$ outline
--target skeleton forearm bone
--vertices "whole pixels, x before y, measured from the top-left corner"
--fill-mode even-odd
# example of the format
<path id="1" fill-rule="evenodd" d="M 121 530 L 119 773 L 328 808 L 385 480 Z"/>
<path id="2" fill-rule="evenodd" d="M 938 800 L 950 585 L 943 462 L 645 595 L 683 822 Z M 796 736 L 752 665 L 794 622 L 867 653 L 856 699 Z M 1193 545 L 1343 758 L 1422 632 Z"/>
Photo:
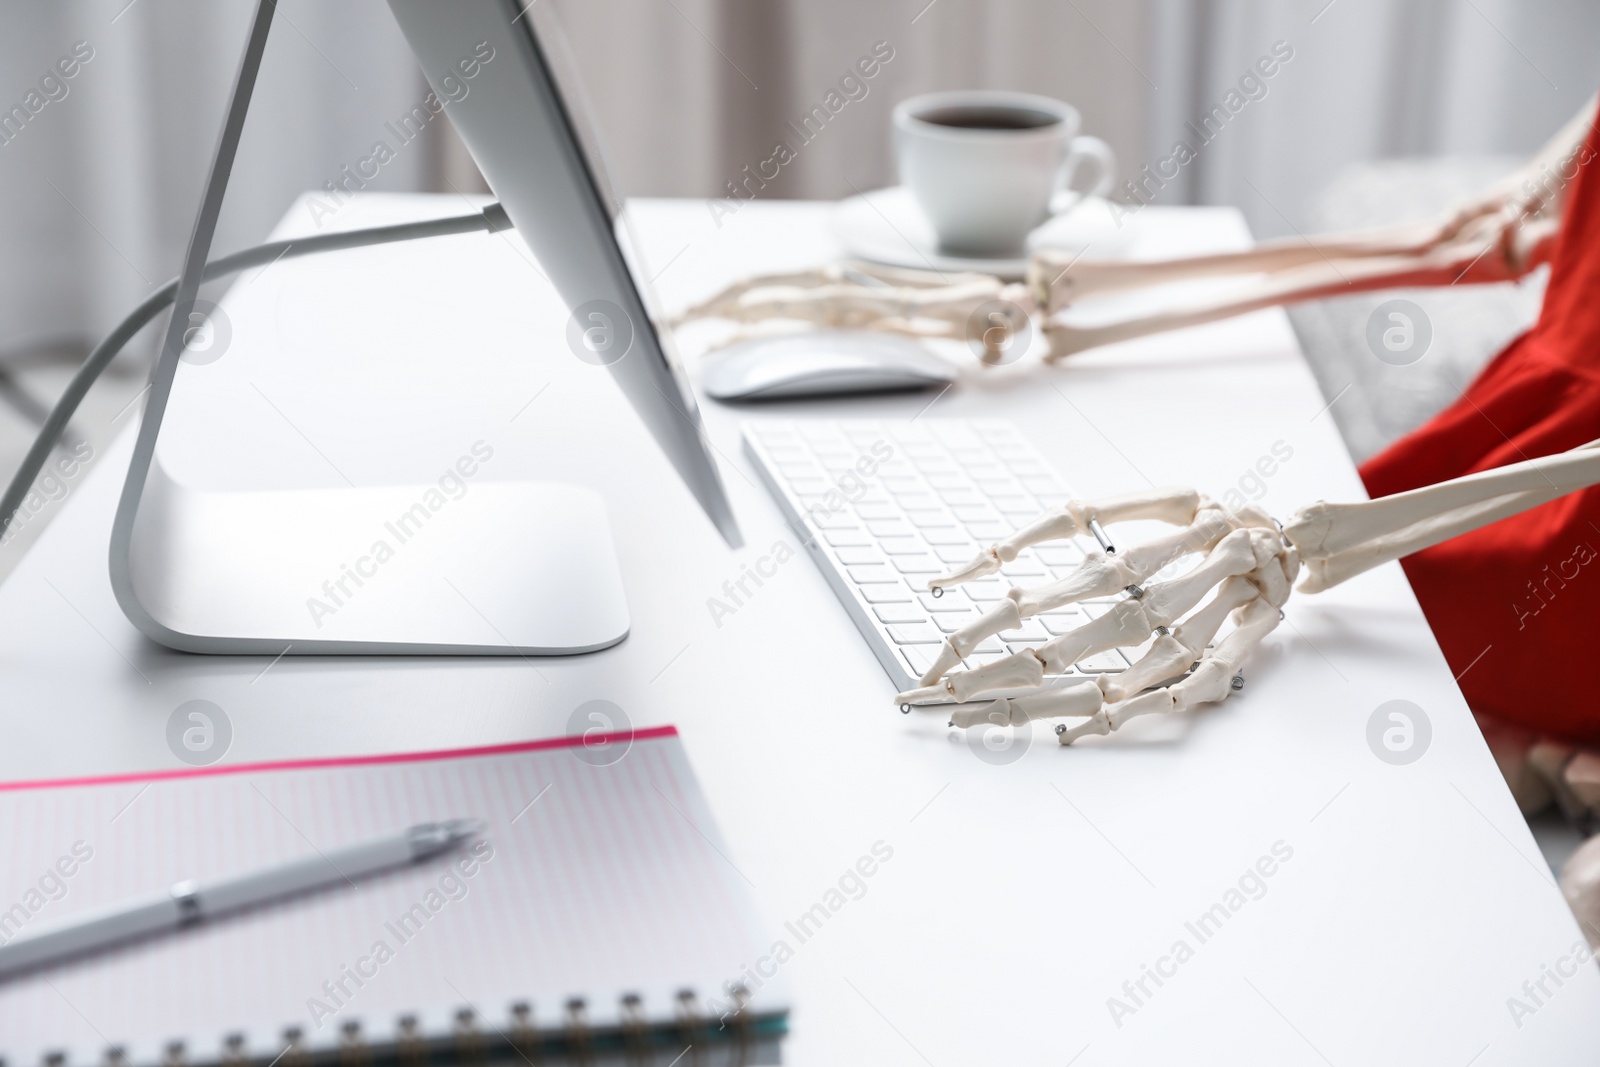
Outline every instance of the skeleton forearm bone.
<path id="1" fill-rule="evenodd" d="M 1030 264 L 1027 284 L 1037 306 L 1049 313 L 1093 294 L 1201 278 L 1286 271 L 1301 266 L 1333 263 L 1369 282 L 1389 271 L 1409 270 L 1406 260 L 1427 260 L 1451 244 L 1474 243 L 1474 239 L 1511 232 L 1507 256 L 1516 277 L 1542 262 L 1533 246 L 1544 245 L 1555 230 L 1571 176 L 1562 170 L 1581 151 L 1596 113 L 1597 98 L 1593 98 L 1527 162 L 1480 195 L 1429 221 L 1350 233 L 1269 240 L 1243 251 L 1150 262 L 1094 262 L 1075 254 L 1046 249 L 1036 253 Z M 1366 260 L 1393 262 L 1371 271 L 1347 268 Z M 1432 276 L 1413 281 L 1394 281 L 1394 285 L 1449 284 Z M 1290 299 L 1314 298 L 1299 294 L 1305 285 L 1284 285 L 1283 290 Z M 1528 236 L 1517 233 L 1536 219 L 1544 223 Z M 1489 275 L 1470 280 L 1502 280 Z M 1511 239 L 1523 247 L 1511 248 Z"/>
<path id="2" fill-rule="evenodd" d="M 1318 503 L 1301 510 L 1284 528 L 1285 537 L 1297 546 L 1309 566 L 1303 592 L 1318 592 L 1389 560 L 1396 559 L 1600 481 L 1600 443 L 1598 439 L 1563 454 L 1529 460 L 1372 501 L 1349 504 Z"/>
<path id="3" fill-rule="evenodd" d="M 1238 293 L 1158 313 L 1091 327 L 1075 326 L 1056 317 L 1047 319 L 1043 331 L 1049 343 L 1047 359 L 1052 361 L 1088 349 L 1161 332 L 1201 325 L 1270 307 L 1384 288 L 1442 286 L 1457 283 L 1486 283 L 1517 279 L 1548 260 L 1554 246 L 1559 220 L 1541 219 L 1500 232 L 1460 241 L 1412 255 L 1320 260 L 1280 270 L 1242 284 Z M 1059 300 L 1073 272 L 1086 268 L 1092 273 L 1103 267 L 1123 268 L 1149 266 L 1161 269 L 1173 264 L 1078 264 L 1066 272 L 1051 298 Z"/>
<path id="4" fill-rule="evenodd" d="M 1521 277 L 1548 259 L 1566 199 L 1566 188 L 1596 111 L 1593 98 L 1526 164 L 1482 194 L 1427 222 L 1348 234 L 1266 241 L 1246 251 L 1149 262 L 1097 261 L 1085 255 L 1041 250 L 1031 258 L 1025 285 L 1007 285 L 987 275 L 907 270 L 852 263 L 746 280 L 679 314 L 672 324 L 715 317 L 743 324 L 781 317 L 825 328 L 852 327 L 888 330 L 918 337 L 962 337 L 972 311 L 988 299 L 1002 300 L 1041 320 L 1050 360 L 1121 340 L 1198 325 L 1272 306 L 1372 289 L 1504 281 Z M 1239 293 L 1120 322 L 1085 329 L 1060 320 L 1058 313 L 1093 295 L 1195 279 L 1239 276 Z M 1000 362 L 985 339 L 983 362 Z"/>

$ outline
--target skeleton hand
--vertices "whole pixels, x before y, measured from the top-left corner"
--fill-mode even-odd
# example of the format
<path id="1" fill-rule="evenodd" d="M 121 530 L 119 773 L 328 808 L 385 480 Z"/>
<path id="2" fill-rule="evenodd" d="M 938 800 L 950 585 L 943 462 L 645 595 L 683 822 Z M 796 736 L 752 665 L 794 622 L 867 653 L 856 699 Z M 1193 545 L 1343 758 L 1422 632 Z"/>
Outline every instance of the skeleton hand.
<path id="1" fill-rule="evenodd" d="M 845 261 L 809 271 L 756 276 L 739 281 L 668 320 L 674 328 L 699 319 L 719 319 L 744 324 L 784 319 L 818 328 L 884 330 L 923 338 L 942 337 L 960 340 L 965 332 L 970 333 L 983 363 L 998 363 L 1011 333 L 1024 328 L 1033 307 L 1025 287 L 989 275 L 973 273 L 940 274 Z M 988 303 L 1006 310 L 1006 337 L 963 329 Z"/>
<path id="2" fill-rule="evenodd" d="M 928 583 L 933 592 L 995 574 L 1032 546 L 1089 533 L 1101 543 L 1066 578 L 1035 590 L 1012 589 L 997 605 L 950 635 L 916 689 L 897 695 L 902 706 L 956 704 L 951 725 L 1020 725 L 1039 718 L 1085 717 L 1075 728 L 1057 727 L 1062 745 L 1088 734 L 1106 734 L 1139 714 L 1178 711 L 1227 698 L 1248 655 L 1277 624 L 1297 575 L 1302 593 L 1318 592 L 1382 564 L 1600 481 L 1599 439 L 1563 454 L 1530 460 L 1367 502 L 1311 505 L 1281 526 L 1254 505 L 1230 511 L 1191 489 L 1158 490 L 1092 503 L 1070 502 L 974 557 L 964 568 Z M 1105 612 L 1039 645 L 969 670 L 954 670 L 989 637 L 1021 628 L 1024 619 L 1125 593 Z M 1044 689 L 1046 677 L 1062 675 L 1075 663 L 1108 649 L 1137 647 L 1148 640 L 1149 648 L 1125 671 L 1062 687 Z M 1123 551 L 1115 550 L 1103 526 L 1129 520 L 1155 520 L 1177 527 L 1173 533 Z M 1170 578 L 1168 569 L 1191 559 L 1198 561 Z M 1231 615 L 1232 629 L 1212 643 Z"/>
<path id="3" fill-rule="evenodd" d="M 1172 534 L 1119 553 L 1111 549 L 1090 553 L 1070 576 L 1031 592 L 1015 588 L 999 604 L 949 637 L 918 688 L 897 697 L 905 705 L 957 702 L 951 725 L 1020 725 L 1037 718 L 1087 717 L 1079 726 L 1056 730 L 1063 745 L 1087 734 L 1105 734 L 1141 714 L 1176 711 L 1227 697 L 1248 653 L 1276 626 L 1299 568 L 1299 555 L 1268 516 L 1252 507 L 1232 512 L 1191 490 L 1155 491 L 1091 504 L 1071 502 L 984 552 L 955 574 L 928 583 L 935 592 L 997 572 L 1029 546 L 1091 532 L 1104 537 L 1103 525 L 1131 519 L 1155 519 L 1178 527 Z M 1023 619 L 1122 592 L 1127 594 L 1103 614 L 1042 644 L 972 670 L 950 673 L 988 637 L 1021 627 Z M 1154 636 L 1147 651 L 1128 670 L 1068 686 L 1041 690 L 1047 676 L 1064 674 L 1074 663 L 1113 648 L 1139 646 Z M 1199 557 L 1199 563 L 1171 580 L 1149 581 L 1161 571 L 1189 557 Z M 1212 648 L 1212 640 L 1231 614 L 1234 629 Z M 1019 689 L 1035 692 L 984 700 L 978 699 Z M 1145 692 L 1147 687 L 1182 677 L 1167 688 Z"/>

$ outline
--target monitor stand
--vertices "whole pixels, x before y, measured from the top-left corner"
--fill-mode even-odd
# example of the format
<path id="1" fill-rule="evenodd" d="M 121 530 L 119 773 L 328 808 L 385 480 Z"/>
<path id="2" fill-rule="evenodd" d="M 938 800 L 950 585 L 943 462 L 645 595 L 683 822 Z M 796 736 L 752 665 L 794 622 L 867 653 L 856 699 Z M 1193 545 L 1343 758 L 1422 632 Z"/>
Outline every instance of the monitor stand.
<path id="1" fill-rule="evenodd" d="M 150 467 L 127 543 L 113 542 L 112 583 L 123 611 L 145 635 L 170 648 L 199 653 L 256 654 L 550 655 L 588 652 L 614 645 L 626 636 L 630 623 L 604 504 L 593 491 L 569 485 L 536 482 L 474 483 L 457 499 L 433 485 L 262 491 L 196 490 L 173 481 L 157 461 Z"/>
<path id="2" fill-rule="evenodd" d="M 548 655 L 593 651 L 617 643 L 628 634 L 628 616 L 604 507 L 592 491 L 552 483 L 475 483 L 455 501 L 429 486 L 243 492 L 200 490 L 177 483 L 158 464 L 156 446 L 274 12 L 276 0 L 259 0 L 188 247 L 112 529 L 109 563 L 112 587 L 123 612 L 148 637 L 168 647 L 191 652 L 237 654 L 395 654 Z"/>

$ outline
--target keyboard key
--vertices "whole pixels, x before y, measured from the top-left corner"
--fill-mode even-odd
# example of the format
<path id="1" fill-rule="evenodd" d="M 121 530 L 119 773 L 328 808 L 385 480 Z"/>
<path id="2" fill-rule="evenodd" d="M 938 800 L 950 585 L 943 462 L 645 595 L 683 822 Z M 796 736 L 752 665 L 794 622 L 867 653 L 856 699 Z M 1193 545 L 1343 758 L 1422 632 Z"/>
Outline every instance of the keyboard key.
<path id="1" fill-rule="evenodd" d="M 897 573 L 887 565 L 862 565 L 846 567 L 846 572 L 851 581 L 859 585 L 875 583 L 893 582 L 897 580 Z"/>
<path id="2" fill-rule="evenodd" d="M 893 520 L 871 521 L 866 523 L 867 531 L 878 539 L 909 536 L 913 533 L 911 526 L 902 520 L 897 519 Z M 854 520 L 848 520 L 853 524 Z"/>
<path id="3" fill-rule="evenodd" d="M 902 582 L 858 585 L 857 589 L 869 604 L 878 604 L 900 602 L 911 602 L 913 598 L 910 589 Z"/>
<path id="4" fill-rule="evenodd" d="M 1005 597 L 1009 587 L 1000 581 L 981 580 L 963 583 L 962 589 L 975 601 L 996 601 Z"/>
<path id="5" fill-rule="evenodd" d="M 850 546 L 837 549 L 836 554 L 840 563 L 847 565 L 859 565 L 868 564 L 887 565 L 887 558 L 874 546 Z"/>
<path id="6" fill-rule="evenodd" d="M 892 640 L 901 645 L 918 644 L 937 644 L 943 641 L 943 634 L 929 622 L 922 624 L 904 624 L 890 625 L 888 629 Z"/>
<path id="7" fill-rule="evenodd" d="M 962 565 L 972 560 L 976 554 L 972 549 L 960 546 L 953 546 L 940 545 L 935 547 L 934 553 L 938 559 L 944 563 L 954 565 Z"/>
<path id="8" fill-rule="evenodd" d="M 972 546 L 976 544 L 975 540 L 959 527 L 952 526 L 948 527 L 925 528 L 920 531 L 923 538 L 931 545 L 949 545 Z"/>
<path id="9" fill-rule="evenodd" d="M 959 522 L 969 525 L 974 522 L 995 523 L 1002 522 L 1000 515 L 996 510 L 986 504 L 964 505 L 952 503 L 950 510 Z"/>
<path id="10" fill-rule="evenodd" d="M 882 605 L 874 608 L 874 612 L 880 622 L 887 624 L 896 623 L 926 623 L 928 619 L 928 614 L 912 603 Z"/>
<path id="11" fill-rule="evenodd" d="M 1056 636 L 1067 633 L 1085 624 L 1088 620 L 1080 614 L 1075 613 L 1063 615 L 1049 615 L 1041 617 L 1040 621 L 1047 633 Z"/>
<path id="12" fill-rule="evenodd" d="M 821 507 L 809 509 L 806 513 L 807 520 L 815 527 L 822 530 L 835 529 L 850 529 L 858 527 L 858 520 L 844 511 L 830 511 Z M 868 524 L 870 533 L 871 524 Z"/>
<path id="13" fill-rule="evenodd" d="M 873 544 L 873 539 L 864 531 L 858 528 L 828 530 L 823 533 L 823 538 L 828 545 L 838 548 L 852 546 L 869 546 Z"/>
<path id="14" fill-rule="evenodd" d="M 939 650 L 938 646 L 929 645 L 900 646 L 900 654 L 908 666 L 913 677 L 919 678 L 930 669 Z"/>
<path id="15" fill-rule="evenodd" d="M 931 612 L 940 613 L 955 613 L 968 614 L 974 612 L 974 604 L 965 594 L 958 591 L 946 590 L 943 595 L 936 597 L 932 592 L 918 592 L 917 598 L 924 608 Z"/>
<path id="16" fill-rule="evenodd" d="M 986 503 L 985 498 L 977 491 L 969 487 L 963 487 L 940 489 L 937 495 L 945 504 L 954 507 L 960 506 L 969 507 L 980 506 Z"/>
<path id="17" fill-rule="evenodd" d="M 858 517 L 864 520 L 879 520 L 901 518 L 902 510 L 894 504 L 863 501 L 855 504 L 853 510 Z"/>
<path id="18" fill-rule="evenodd" d="M 909 522 L 920 530 L 931 528 L 952 528 L 953 520 L 950 514 L 944 510 L 932 509 L 907 510 L 904 515 Z"/>
<path id="19" fill-rule="evenodd" d="M 1101 674 L 1115 672 L 1127 669 L 1127 662 L 1116 649 L 1097 654 L 1077 663 L 1077 668 L 1085 674 Z"/>
<path id="20" fill-rule="evenodd" d="M 1005 650 L 1000 641 L 993 637 L 988 637 L 975 648 L 974 653 L 976 655 L 992 654 L 1001 655 L 1005 654 Z"/>
<path id="21" fill-rule="evenodd" d="M 928 550 L 926 545 L 921 538 L 914 536 L 879 538 L 878 547 L 887 555 L 892 556 L 916 554 L 925 554 Z"/>
<path id="22" fill-rule="evenodd" d="M 946 568 L 934 557 L 929 554 L 919 556 L 897 556 L 893 558 L 893 565 L 902 575 L 936 575 L 944 572 Z"/>
<path id="23" fill-rule="evenodd" d="M 970 621 L 972 616 L 967 613 L 939 613 L 932 616 L 933 623 L 945 634 L 950 634 L 960 629 Z"/>

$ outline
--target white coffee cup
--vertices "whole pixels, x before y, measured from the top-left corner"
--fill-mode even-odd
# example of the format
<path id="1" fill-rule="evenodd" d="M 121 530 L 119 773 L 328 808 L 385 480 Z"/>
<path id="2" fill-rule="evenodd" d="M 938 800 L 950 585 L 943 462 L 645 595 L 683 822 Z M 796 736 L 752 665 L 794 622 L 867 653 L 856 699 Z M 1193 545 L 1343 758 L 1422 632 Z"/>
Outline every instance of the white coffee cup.
<path id="1" fill-rule="evenodd" d="M 1027 234 L 1051 216 L 1069 210 L 1086 196 L 1104 196 L 1113 187 L 1117 164 L 1111 148 L 1099 138 L 1078 135 L 1082 117 L 1074 107 L 1049 97 L 1009 91 L 959 91 L 929 94 L 907 99 L 896 106 L 892 117 L 900 182 L 910 190 L 932 225 L 943 253 L 986 256 L 1013 255 L 1022 252 Z M 1096 172 L 1088 193 L 1076 191 L 1074 178 L 1086 163 Z"/>

